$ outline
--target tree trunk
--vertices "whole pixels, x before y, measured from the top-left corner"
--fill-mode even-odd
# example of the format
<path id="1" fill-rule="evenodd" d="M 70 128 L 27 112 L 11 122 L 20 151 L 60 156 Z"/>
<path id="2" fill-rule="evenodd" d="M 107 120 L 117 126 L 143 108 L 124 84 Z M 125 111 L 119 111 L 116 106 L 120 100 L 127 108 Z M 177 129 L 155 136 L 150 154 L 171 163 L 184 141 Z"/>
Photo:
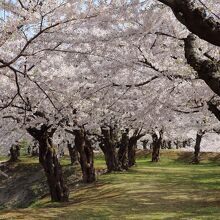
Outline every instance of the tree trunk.
<path id="1" fill-rule="evenodd" d="M 187 61 L 188 64 L 198 73 L 198 77 L 204 81 L 210 88 L 213 92 L 215 92 L 219 97 L 220 95 L 220 79 L 219 70 L 220 72 L 219 64 L 218 60 L 211 60 L 207 58 L 205 56 L 197 45 L 197 39 L 194 34 L 189 34 L 185 40 L 184 42 L 185 57 Z"/>
<path id="2" fill-rule="evenodd" d="M 152 135 L 152 139 L 153 141 L 152 146 L 153 144 L 152 158 L 152 162 L 158 162 L 160 158 L 160 150 L 163 140 L 163 130 L 161 129 L 159 133 L 159 138 L 155 132 Z"/>
<path id="3" fill-rule="evenodd" d="M 68 150 L 69 152 L 69 154 L 71 161 L 72 166 L 73 164 L 77 164 L 79 161 L 78 151 L 77 150 L 75 146 L 73 146 L 69 143 L 67 143 Z"/>
<path id="4" fill-rule="evenodd" d="M 75 138 L 75 144 L 76 148 L 79 153 L 80 157 L 80 163 L 82 171 L 83 177 L 83 182 L 87 183 L 91 183 L 95 181 L 96 179 L 95 175 L 94 162 L 94 155 L 92 147 L 90 142 L 86 136 L 85 133 L 84 129 L 80 128 L 82 129 L 76 130 L 74 130 Z"/>
<path id="5" fill-rule="evenodd" d="M 143 150 L 146 150 L 147 148 L 147 144 L 149 140 L 144 140 L 142 141 L 143 145 Z"/>
<path id="6" fill-rule="evenodd" d="M 204 7 L 198 7 L 196 3 L 196 1 L 186 0 L 158 0 L 161 2 L 165 4 L 171 8 L 174 14 L 179 21 L 188 28 L 189 31 L 195 34 L 201 38 L 202 39 L 208 42 L 217 46 L 220 46 L 220 27 L 218 19 L 213 19 L 213 17 L 209 15 L 208 9 Z"/>
<path id="7" fill-rule="evenodd" d="M 172 141 L 168 141 L 168 149 L 172 149 Z"/>
<path id="8" fill-rule="evenodd" d="M 193 164 L 199 164 L 200 160 L 199 162 L 200 147 L 202 138 L 204 134 L 204 132 L 200 130 L 198 133 L 197 131 L 196 142 L 194 149 L 194 157 L 192 161 Z"/>
<path id="9" fill-rule="evenodd" d="M 58 160 L 58 158 L 54 148 L 53 145 L 49 139 L 43 139 L 39 141 L 40 148 L 39 146 L 39 160 L 44 169 L 44 170 L 46 174 L 48 184 L 50 189 L 51 197 L 52 201 L 57 202 L 64 201 L 68 201 L 68 198 L 69 194 L 68 189 L 64 183 L 63 175 L 61 166 Z"/>
<path id="10" fill-rule="evenodd" d="M 129 140 L 128 133 L 127 131 L 122 134 L 122 137 L 119 149 L 118 154 L 119 167 L 122 169 L 127 170 L 128 168 L 128 148 Z"/>
<path id="11" fill-rule="evenodd" d="M 156 134 L 153 134 L 152 137 L 153 141 L 152 146 L 153 146 L 152 157 L 152 162 L 158 162 L 160 157 L 160 145 L 158 143 L 158 138 Z"/>
<path id="12" fill-rule="evenodd" d="M 32 147 L 31 154 L 31 156 L 38 156 L 39 158 L 39 147 L 37 142 L 39 141 L 35 142 L 37 141 L 35 141 Z"/>
<path id="13" fill-rule="evenodd" d="M 35 128 L 28 128 L 27 130 L 39 143 L 39 159 L 40 163 L 43 167 L 47 178 L 47 182 L 49 186 L 51 196 L 51 200 L 54 202 L 61 202 L 68 201 L 69 193 L 69 191 L 67 187 L 64 182 L 63 174 L 62 169 L 60 164 L 54 147 L 52 141 L 52 137 L 53 136 L 48 133 L 48 128 L 46 125 L 42 125 L 41 130 L 39 130 Z"/>
<path id="14" fill-rule="evenodd" d="M 218 108 L 218 101 L 217 103 L 215 99 L 212 99 L 207 102 L 208 106 L 208 110 L 220 121 L 220 110 Z"/>
<path id="15" fill-rule="evenodd" d="M 141 133 L 142 129 L 142 128 L 140 129 L 136 129 L 133 134 L 129 139 L 128 150 L 128 166 L 130 167 L 134 165 L 135 165 L 136 161 L 136 155 L 137 141 L 142 137 L 146 134 L 145 133 Z"/>
<path id="16" fill-rule="evenodd" d="M 15 162 L 19 161 L 18 157 L 20 156 L 20 149 L 19 145 L 12 145 L 12 147 L 10 149 L 10 158 L 9 162 Z"/>
<path id="17" fill-rule="evenodd" d="M 135 165 L 136 159 L 136 152 L 135 150 L 137 146 L 137 141 L 136 136 L 132 136 L 129 140 L 128 149 L 128 166 L 130 167 L 134 165 Z"/>
<path id="18" fill-rule="evenodd" d="M 113 139 L 112 131 L 109 130 L 104 128 L 101 128 L 103 137 L 102 138 L 101 142 L 100 147 L 104 154 L 107 167 L 107 171 L 110 172 L 115 171 L 119 171 L 120 169 L 116 152 L 116 145 Z"/>

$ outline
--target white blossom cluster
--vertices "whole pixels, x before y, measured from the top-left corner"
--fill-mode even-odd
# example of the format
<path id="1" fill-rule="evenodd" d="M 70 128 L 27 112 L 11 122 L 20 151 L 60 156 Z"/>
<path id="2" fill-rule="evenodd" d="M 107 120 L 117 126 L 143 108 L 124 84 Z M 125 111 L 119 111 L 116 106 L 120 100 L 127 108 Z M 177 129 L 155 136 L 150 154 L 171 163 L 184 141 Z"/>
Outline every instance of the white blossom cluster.
<path id="1" fill-rule="evenodd" d="M 133 129 L 142 128 L 146 133 L 154 129 L 164 128 L 168 138 L 178 137 L 183 140 L 188 131 L 196 131 L 201 128 L 209 130 L 219 126 L 219 122 L 209 111 L 206 103 L 214 94 L 204 82 L 200 80 L 190 66 L 186 64 L 183 45 L 183 38 L 187 36 L 188 30 L 176 20 L 171 11 L 156 1 L 82 1 L 62 0 L 30 1 L 6 0 L 0 2 L 0 90 L 0 114 L 1 118 L 0 127 L 0 146 L 7 148 L 16 140 L 26 137 L 26 127 L 37 127 L 43 124 L 57 125 L 60 120 L 65 119 L 72 127 L 77 121 L 78 126 L 84 125 L 86 129 L 100 132 L 100 126 L 106 124 L 117 123 L 121 129 L 128 128 Z M 219 52 L 217 48 L 202 41 L 201 46 L 204 51 L 219 59 Z M 220 7 L 219 1 L 210 1 L 207 7 L 214 10 Z M 66 123 L 61 124 L 62 128 L 66 127 Z M 40 115 L 35 113 L 40 111 Z M 59 138 L 55 141 L 59 142 Z"/>

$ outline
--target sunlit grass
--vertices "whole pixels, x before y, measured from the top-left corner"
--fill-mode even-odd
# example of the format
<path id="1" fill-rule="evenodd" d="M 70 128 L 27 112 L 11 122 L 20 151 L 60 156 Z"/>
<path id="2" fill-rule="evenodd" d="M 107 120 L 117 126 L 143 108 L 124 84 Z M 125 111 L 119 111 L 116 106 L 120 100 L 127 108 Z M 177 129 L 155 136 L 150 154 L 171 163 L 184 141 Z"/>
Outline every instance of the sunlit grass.
<path id="1" fill-rule="evenodd" d="M 74 186 L 71 190 L 70 197 L 70 202 L 63 204 L 55 203 L 51 203 L 49 197 L 43 199 L 38 201 L 29 208 L 2 212 L 0 219 L 65 219 L 73 220 L 96 219 L 155 219 L 199 219 L 205 219 L 216 220 L 220 219 L 220 163 L 207 160 L 198 165 L 193 165 L 180 160 L 176 153 L 171 153 L 170 156 L 166 153 L 161 158 L 160 163 L 150 163 L 150 156 L 139 158 L 136 165 L 128 171 L 102 175 L 97 177 L 99 178 L 95 184 Z M 105 167 L 105 163 L 101 156 L 95 162 L 96 168 L 100 169 Z M 66 164 L 67 160 L 61 163 Z"/>
<path id="2" fill-rule="evenodd" d="M 0 156 L 0 162 L 7 161 L 8 159 L 8 157 L 4 156 Z"/>

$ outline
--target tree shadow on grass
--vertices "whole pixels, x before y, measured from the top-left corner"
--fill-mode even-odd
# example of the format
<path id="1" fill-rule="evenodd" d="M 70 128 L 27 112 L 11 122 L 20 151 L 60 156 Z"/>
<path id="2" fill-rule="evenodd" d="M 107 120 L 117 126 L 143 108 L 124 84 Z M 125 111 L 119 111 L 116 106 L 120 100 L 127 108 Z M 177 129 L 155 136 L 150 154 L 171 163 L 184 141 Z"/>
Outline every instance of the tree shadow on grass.
<path id="1" fill-rule="evenodd" d="M 0 219 L 65 219 L 77 220 L 86 219 L 139 219 L 200 219 L 220 219 L 220 190 L 216 187 L 220 184 L 218 181 L 219 168 L 215 166 L 206 167 L 206 165 L 196 166 L 181 164 L 177 166 L 173 166 L 163 167 L 163 163 L 160 165 L 154 165 L 150 166 L 146 163 L 140 165 L 138 162 L 137 166 L 131 169 L 127 172 L 122 172 L 100 176 L 97 183 L 88 185 L 81 185 L 71 191 L 70 202 L 62 204 L 55 203 L 51 203 L 47 200 L 38 207 L 16 210 L 9 212 L 4 212 L 0 215 Z"/>
<path id="2" fill-rule="evenodd" d="M 199 156 L 200 163 L 209 163 L 214 162 L 216 166 L 217 165 L 220 165 L 220 153 L 210 152 L 201 152 Z M 191 163 L 193 159 L 194 153 L 192 152 L 180 152 L 176 154 L 178 155 L 177 156 L 176 161 L 182 163 Z"/>

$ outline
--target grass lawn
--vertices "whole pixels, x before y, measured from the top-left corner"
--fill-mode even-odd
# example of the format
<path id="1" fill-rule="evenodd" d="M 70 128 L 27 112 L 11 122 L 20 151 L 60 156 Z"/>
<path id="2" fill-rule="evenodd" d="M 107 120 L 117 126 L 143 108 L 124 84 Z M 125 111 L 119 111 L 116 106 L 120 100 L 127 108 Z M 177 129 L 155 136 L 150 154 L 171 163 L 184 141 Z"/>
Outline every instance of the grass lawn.
<path id="1" fill-rule="evenodd" d="M 215 220 L 220 219 L 220 163 L 206 160 L 199 165 L 191 165 L 178 159 L 176 154 L 171 155 L 165 154 L 159 163 L 151 163 L 149 156 L 137 159 L 137 165 L 127 172 L 99 175 L 96 184 L 78 186 L 71 189 L 70 202 L 63 204 L 51 203 L 48 197 L 38 201 L 28 208 L 5 211 L 0 212 L 0 219 L 25 219 L 30 220 L 35 219 L 39 220 L 44 219 L 77 220 L 96 219 L 113 219 L 117 220 L 130 219 L 144 219 L 148 220 L 159 219 L 191 219 L 206 219 Z M 95 163 L 98 168 L 104 167 L 104 159 L 98 158 Z"/>

